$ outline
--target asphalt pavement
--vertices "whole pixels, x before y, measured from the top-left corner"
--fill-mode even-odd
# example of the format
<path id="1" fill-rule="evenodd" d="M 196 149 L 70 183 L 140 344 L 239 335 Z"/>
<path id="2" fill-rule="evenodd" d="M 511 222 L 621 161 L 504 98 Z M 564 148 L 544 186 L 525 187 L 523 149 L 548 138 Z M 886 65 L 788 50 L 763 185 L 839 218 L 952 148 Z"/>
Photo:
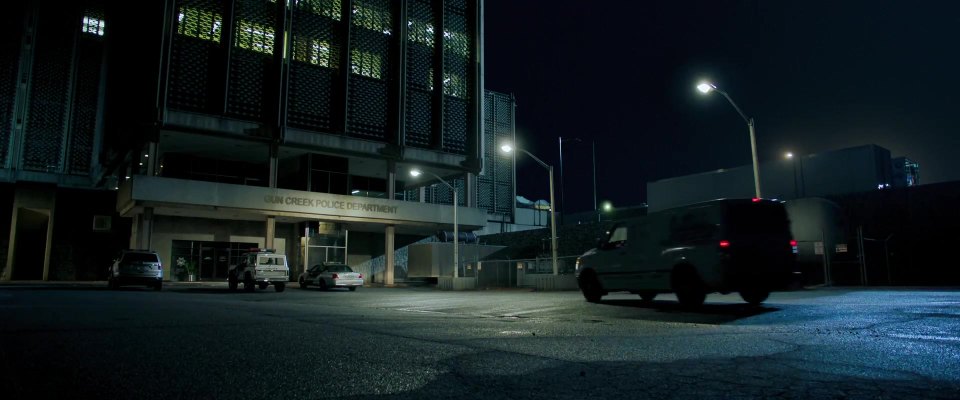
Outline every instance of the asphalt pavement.
<path id="1" fill-rule="evenodd" d="M 299 289 L 294 284 L 281 294 L 270 288 L 249 293 L 228 291 L 223 282 L 167 284 L 162 292 L 133 287 L 111 292 L 104 283 L 66 283 L 22 282 L 0 285 L 0 382 L 5 398 L 159 398 L 540 398 L 960 398 L 960 290 L 945 288 L 825 288 L 773 294 L 762 307 L 750 307 L 735 295 L 709 295 L 705 307 L 695 311 L 681 309 L 671 295 L 661 295 L 651 304 L 625 293 L 610 294 L 599 304 L 586 303 L 578 292 L 538 292 L 520 289 L 450 292 L 428 288 L 362 288 L 358 291 Z"/>

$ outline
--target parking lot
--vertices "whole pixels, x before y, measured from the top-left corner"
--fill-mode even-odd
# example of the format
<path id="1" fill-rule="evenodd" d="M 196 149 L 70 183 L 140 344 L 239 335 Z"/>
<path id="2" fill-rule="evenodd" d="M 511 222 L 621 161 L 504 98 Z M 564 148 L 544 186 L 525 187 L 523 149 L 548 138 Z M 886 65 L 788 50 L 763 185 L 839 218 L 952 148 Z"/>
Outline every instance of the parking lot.
<path id="1" fill-rule="evenodd" d="M 362 288 L 357 291 L 290 288 L 281 294 L 269 289 L 248 293 L 227 291 L 225 283 L 169 284 L 161 293 L 133 287 L 111 292 L 99 284 L 0 284 L 0 349 L 4 360 L 0 383 L 18 398 L 62 395 L 157 398 L 210 397 L 254 398 L 273 397 L 519 398 L 648 397 L 704 398 L 729 397 L 862 398 L 956 398 L 960 392 L 960 291 L 945 289 L 904 289 L 823 288 L 773 294 L 763 307 L 750 307 L 735 295 L 710 295 L 702 310 L 683 311 L 669 294 L 647 304 L 626 293 L 611 294 L 600 304 L 586 303 L 578 292 L 534 292 L 529 290 L 441 291 L 431 288 Z"/>

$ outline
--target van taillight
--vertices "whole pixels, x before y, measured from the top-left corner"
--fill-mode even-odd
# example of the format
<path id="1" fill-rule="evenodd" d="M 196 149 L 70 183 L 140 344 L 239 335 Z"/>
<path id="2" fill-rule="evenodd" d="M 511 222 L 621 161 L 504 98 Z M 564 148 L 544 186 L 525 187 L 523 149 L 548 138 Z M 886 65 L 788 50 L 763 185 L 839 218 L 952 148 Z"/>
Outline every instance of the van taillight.
<path id="1" fill-rule="evenodd" d="M 721 240 L 719 243 L 719 247 L 722 248 L 729 248 L 730 246 L 730 242 L 726 240 Z"/>
<path id="2" fill-rule="evenodd" d="M 791 240 L 790 243 L 792 251 L 793 254 L 797 254 L 799 253 L 798 248 L 798 242 L 795 240 Z"/>
<path id="3" fill-rule="evenodd" d="M 761 199 L 759 198 L 752 198 L 752 202 L 756 203 L 761 201 Z"/>
<path id="4" fill-rule="evenodd" d="M 363 277 L 362 273 L 361 275 L 360 273 L 358 276 L 359 279 L 362 279 Z"/>
<path id="5" fill-rule="evenodd" d="M 340 278 L 337 276 L 339 275 L 335 273 L 333 274 L 332 275 L 331 279 L 336 279 Z"/>
<path id="6" fill-rule="evenodd" d="M 791 240 L 790 243 L 790 245 L 795 247 L 796 245 L 797 247 L 798 243 L 796 240 Z"/>

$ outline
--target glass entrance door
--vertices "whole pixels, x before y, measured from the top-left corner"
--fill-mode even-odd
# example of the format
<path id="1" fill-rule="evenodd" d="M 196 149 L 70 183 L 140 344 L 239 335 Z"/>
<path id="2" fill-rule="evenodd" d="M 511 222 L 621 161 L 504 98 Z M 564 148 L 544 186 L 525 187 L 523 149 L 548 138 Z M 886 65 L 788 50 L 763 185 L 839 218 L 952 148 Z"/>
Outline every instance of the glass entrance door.
<path id="1" fill-rule="evenodd" d="M 215 280 L 226 280 L 230 265 L 238 264 L 240 255 L 248 249 L 258 247 L 256 243 L 222 242 L 190 241 L 184 240 L 172 240 L 173 279 L 181 281 L 196 280 L 210 281 Z"/>

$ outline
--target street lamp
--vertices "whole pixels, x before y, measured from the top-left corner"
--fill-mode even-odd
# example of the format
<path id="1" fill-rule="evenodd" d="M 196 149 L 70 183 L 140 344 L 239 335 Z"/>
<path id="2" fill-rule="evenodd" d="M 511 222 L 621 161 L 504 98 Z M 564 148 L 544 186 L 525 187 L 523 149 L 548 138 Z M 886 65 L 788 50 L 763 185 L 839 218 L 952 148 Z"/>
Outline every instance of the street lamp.
<path id="1" fill-rule="evenodd" d="M 551 240 L 552 262 L 553 275 L 558 275 L 557 252 L 556 221 L 556 204 L 554 200 L 554 190 L 553 167 L 547 164 L 526 150 L 519 148 L 515 148 L 509 144 L 503 144 L 500 149 L 507 154 L 515 150 L 522 151 L 548 170 L 549 174 L 550 206 L 551 213 L 550 217 L 551 225 Z"/>
<path id="2" fill-rule="evenodd" d="M 796 167 L 796 162 L 797 161 L 793 160 L 794 156 L 793 153 L 788 151 L 784 155 L 784 159 L 791 161 L 792 167 L 793 176 L 795 192 L 794 199 L 800 198 L 799 191 L 798 181 Z"/>
<path id="3" fill-rule="evenodd" d="M 805 196 L 805 185 L 803 169 L 803 162 L 802 157 L 794 157 L 793 152 L 786 152 L 784 155 L 785 159 L 792 161 L 795 189 L 795 198 L 800 198 Z M 797 166 L 799 163 L 799 178 L 798 175 L 798 170 Z"/>
<path id="4" fill-rule="evenodd" d="M 453 237 L 454 235 L 453 250 L 454 268 L 453 277 L 458 279 L 459 261 L 459 248 L 458 244 L 459 236 L 457 212 L 458 205 L 457 190 L 451 185 L 439 176 L 431 172 L 426 172 L 433 176 L 449 188 L 450 188 L 453 193 L 453 208 L 454 230 Z M 415 168 L 410 170 L 410 176 L 417 177 L 425 172 Z"/>
<path id="5" fill-rule="evenodd" d="M 736 104 L 732 99 L 725 91 L 721 90 L 711 83 L 707 82 L 702 82 L 697 85 L 697 89 L 704 94 L 707 94 L 712 91 L 716 91 L 722 94 L 742 117 L 748 125 L 750 137 L 752 156 L 753 169 L 755 192 L 755 196 L 760 199 L 761 195 L 758 168 L 758 162 L 755 138 L 755 133 L 754 120 L 746 115 Z"/>

